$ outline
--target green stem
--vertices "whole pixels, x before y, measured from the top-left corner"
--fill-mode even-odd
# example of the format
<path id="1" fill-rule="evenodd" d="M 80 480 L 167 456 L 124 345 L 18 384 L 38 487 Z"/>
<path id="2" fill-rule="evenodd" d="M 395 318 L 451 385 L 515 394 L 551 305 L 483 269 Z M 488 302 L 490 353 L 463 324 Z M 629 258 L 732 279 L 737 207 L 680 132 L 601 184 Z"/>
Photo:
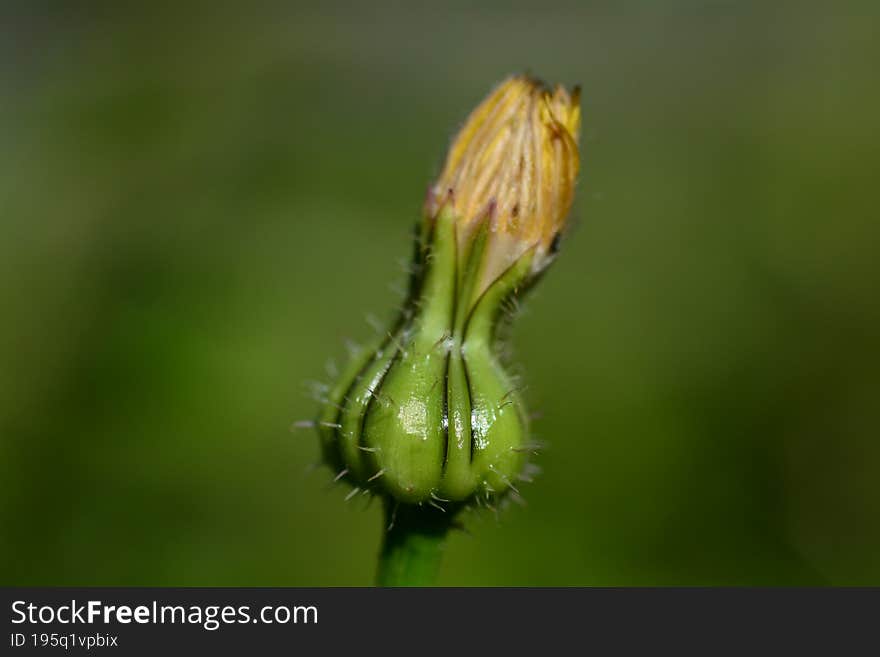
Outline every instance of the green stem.
<path id="1" fill-rule="evenodd" d="M 453 512 L 445 513 L 428 506 L 423 507 L 385 502 L 385 514 L 386 530 L 379 558 L 377 585 L 385 587 L 426 586 L 434 585 L 439 568 L 447 534 L 452 524 Z"/>

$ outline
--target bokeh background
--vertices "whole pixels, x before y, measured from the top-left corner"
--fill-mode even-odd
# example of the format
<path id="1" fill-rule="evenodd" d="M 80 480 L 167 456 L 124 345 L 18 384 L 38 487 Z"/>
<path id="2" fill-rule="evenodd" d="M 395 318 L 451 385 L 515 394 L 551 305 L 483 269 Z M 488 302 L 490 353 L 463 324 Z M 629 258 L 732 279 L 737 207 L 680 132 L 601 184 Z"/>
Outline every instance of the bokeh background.
<path id="1" fill-rule="evenodd" d="M 545 473 L 524 491 L 529 507 L 470 522 L 470 532 L 450 539 L 441 585 L 880 584 L 880 280 L 877 178 L 880 162 L 878 3 L 768 3 L 756 2 L 549 2 L 277 4 L 39 2 L 3 2 L 0 36 L 0 583 L 138 585 L 370 585 L 381 532 L 380 505 L 346 504 L 326 470 L 305 473 L 318 454 L 316 436 L 288 427 L 315 414 L 308 381 L 323 380 L 328 359 L 345 357 L 344 341 L 370 337 L 366 316 L 391 317 L 421 200 L 456 127 L 493 84 L 516 70 L 583 86 L 583 169 L 570 237 L 515 328 L 515 346 L 528 383 L 527 401 L 543 415 L 534 430 L 551 448 L 539 459 Z"/>

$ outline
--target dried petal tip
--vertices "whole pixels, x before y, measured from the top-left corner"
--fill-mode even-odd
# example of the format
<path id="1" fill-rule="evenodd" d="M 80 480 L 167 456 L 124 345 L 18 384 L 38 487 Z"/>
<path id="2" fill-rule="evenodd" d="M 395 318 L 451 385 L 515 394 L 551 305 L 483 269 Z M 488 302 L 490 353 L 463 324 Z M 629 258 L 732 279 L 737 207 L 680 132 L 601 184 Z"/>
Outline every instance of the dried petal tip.
<path id="1" fill-rule="evenodd" d="M 558 85 L 553 91 L 531 77 L 514 76 L 502 83 L 472 112 L 450 147 L 442 174 L 434 186 L 426 204 L 426 216 L 433 219 L 444 205 L 449 205 L 456 216 L 459 244 L 465 246 L 482 219 L 489 218 L 491 235 L 482 287 L 487 285 L 527 250 L 535 248 L 534 268 L 542 267 L 553 242 L 562 229 L 573 199 L 575 181 L 579 166 L 578 139 L 580 124 L 579 89 L 570 91 Z"/>

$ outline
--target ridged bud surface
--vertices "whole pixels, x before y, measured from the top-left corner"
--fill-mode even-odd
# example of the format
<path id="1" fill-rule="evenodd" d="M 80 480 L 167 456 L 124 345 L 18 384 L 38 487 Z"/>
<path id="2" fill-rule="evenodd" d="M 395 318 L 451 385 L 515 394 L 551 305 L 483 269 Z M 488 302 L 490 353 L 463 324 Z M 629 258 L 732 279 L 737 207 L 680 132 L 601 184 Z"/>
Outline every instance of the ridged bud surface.
<path id="1" fill-rule="evenodd" d="M 576 96 L 558 88 L 552 93 L 530 78 L 514 77 L 502 84 L 474 111 L 452 145 L 443 173 L 429 197 L 417 244 L 409 295 L 397 321 L 377 343 L 354 358 L 329 394 L 319 420 L 323 456 L 342 478 L 361 490 L 383 494 L 403 503 L 467 502 L 475 498 L 493 500 L 512 490 L 525 464 L 528 439 L 527 416 L 517 388 L 496 354 L 496 335 L 506 302 L 521 293 L 552 258 L 570 204 L 579 161 L 576 142 L 579 119 Z"/>

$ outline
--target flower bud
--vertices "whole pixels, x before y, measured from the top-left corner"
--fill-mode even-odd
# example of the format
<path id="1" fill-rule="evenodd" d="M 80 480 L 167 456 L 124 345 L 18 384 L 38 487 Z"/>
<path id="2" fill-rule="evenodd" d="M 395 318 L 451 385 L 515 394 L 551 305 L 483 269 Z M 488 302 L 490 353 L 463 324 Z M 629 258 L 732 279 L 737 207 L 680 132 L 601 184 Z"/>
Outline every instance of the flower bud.
<path id="1" fill-rule="evenodd" d="M 519 76 L 505 81 L 472 113 L 451 146 L 443 171 L 429 194 L 416 251 L 409 296 L 392 328 L 372 347 L 353 360 L 332 390 L 319 420 L 324 459 L 358 489 L 383 494 L 403 503 L 491 501 L 516 488 L 514 482 L 525 466 L 528 440 L 527 416 L 516 385 L 499 360 L 496 347 L 497 330 L 507 301 L 519 295 L 552 258 L 571 203 L 578 166 L 577 134 L 579 127 L 578 93 L 558 88 L 552 92 L 535 80 Z"/>
<path id="2" fill-rule="evenodd" d="M 492 237 L 485 256 L 487 262 L 475 292 L 479 295 L 499 275 L 527 250 L 534 249 L 532 268 L 537 271 L 547 264 L 571 206 L 579 163 L 577 142 L 580 125 L 579 89 L 570 93 L 559 85 L 552 93 L 540 83 L 528 77 L 516 76 L 504 82 L 474 110 L 453 142 L 442 174 L 432 189 L 426 204 L 426 217 L 433 217 L 444 203 L 449 202 L 458 218 L 457 231 L 460 251 L 471 240 L 482 221 L 488 220 Z"/>

